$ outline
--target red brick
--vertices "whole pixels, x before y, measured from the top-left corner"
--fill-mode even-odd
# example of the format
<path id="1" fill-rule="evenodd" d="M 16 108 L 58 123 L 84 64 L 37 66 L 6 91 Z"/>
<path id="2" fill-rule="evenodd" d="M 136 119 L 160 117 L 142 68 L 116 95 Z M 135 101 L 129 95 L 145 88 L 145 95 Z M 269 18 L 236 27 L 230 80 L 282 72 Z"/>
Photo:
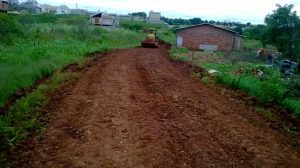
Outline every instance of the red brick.
<path id="1" fill-rule="evenodd" d="M 218 50 L 223 51 L 230 51 L 234 49 L 240 49 L 242 44 L 242 39 L 239 43 L 240 36 L 234 35 L 236 34 L 227 30 L 210 25 L 203 25 L 199 26 L 196 26 L 184 29 L 178 30 L 177 35 L 183 38 L 183 47 L 194 50 L 199 50 L 200 43 L 201 44 L 210 45 L 214 45 L 218 46 Z M 234 40 L 236 44 L 232 44 L 234 43 Z"/>

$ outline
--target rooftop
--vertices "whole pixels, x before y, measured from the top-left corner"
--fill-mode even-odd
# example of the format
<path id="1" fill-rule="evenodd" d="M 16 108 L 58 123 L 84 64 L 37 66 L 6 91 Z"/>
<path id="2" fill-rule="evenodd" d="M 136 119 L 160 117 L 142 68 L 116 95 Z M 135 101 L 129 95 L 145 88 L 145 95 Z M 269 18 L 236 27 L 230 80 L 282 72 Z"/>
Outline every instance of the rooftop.
<path id="1" fill-rule="evenodd" d="M 209 26 L 217 28 L 223 30 L 230 32 L 238 36 L 240 36 L 244 38 L 244 36 L 239 34 L 239 33 L 225 28 L 223 27 L 210 24 L 206 23 L 202 23 L 204 24 L 200 24 L 186 27 L 175 29 L 175 31 L 178 31 L 191 28 L 203 26 Z"/>

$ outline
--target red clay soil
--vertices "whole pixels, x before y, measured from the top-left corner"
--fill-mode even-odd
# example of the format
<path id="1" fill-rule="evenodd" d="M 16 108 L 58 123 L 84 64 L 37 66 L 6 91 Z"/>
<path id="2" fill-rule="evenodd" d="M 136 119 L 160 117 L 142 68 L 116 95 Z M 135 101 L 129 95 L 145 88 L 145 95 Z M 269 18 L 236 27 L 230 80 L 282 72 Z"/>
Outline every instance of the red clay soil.
<path id="1" fill-rule="evenodd" d="M 261 116 L 251 111 L 244 106 L 235 104 L 226 97 L 197 80 L 190 77 L 188 73 L 168 59 L 168 54 L 163 45 L 158 49 L 152 49 L 138 48 L 113 51 L 97 61 L 93 65 L 82 72 L 80 78 L 60 92 L 62 94 L 51 101 L 48 110 L 54 118 L 50 122 L 47 129 L 41 138 L 33 138 L 15 151 L 14 157 L 15 161 L 10 167 L 69 168 L 102 168 L 121 167 L 127 168 L 160 167 L 164 168 L 177 167 L 273 167 L 300 168 L 300 156 L 288 144 L 285 136 L 269 127 Z"/>

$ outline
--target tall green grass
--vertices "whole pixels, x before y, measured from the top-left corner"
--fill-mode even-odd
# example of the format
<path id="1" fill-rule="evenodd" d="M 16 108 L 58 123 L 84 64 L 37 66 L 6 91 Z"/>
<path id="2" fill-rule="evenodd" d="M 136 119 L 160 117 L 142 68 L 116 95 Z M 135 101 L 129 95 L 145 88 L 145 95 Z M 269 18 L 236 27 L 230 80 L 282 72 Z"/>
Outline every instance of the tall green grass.
<path id="1" fill-rule="evenodd" d="M 0 115 L 0 167 L 6 167 L 9 160 L 8 155 L 8 150 L 16 144 L 29 137 L 32 133 L 36 133 L 40 131 L 44 125 L 40 120 L 41 114 L 41 108 L 48 103 L 48 99 L 47 94 L 57 89 L 60 85 L 73 78 L 77 74 L 69 73 L 55 73 L 47 82 L 39 86 L 36 90 L 19 100 L 13 105 L 8 113 L 4 115 Z"/>
<path id="2" fill-rule="evenodd" d="M 221 63 L 213 62 L 203 62 L 203 61 L 195 63 L 209 70 L 213 69 L 218 71 L 215 76 L 216 82 L 227 85 L 234 89 L 242 90 L 247 92 L 251 95 L 257 98 L 261 103 L 265 103 L 269 102 L 276 103 L 280 104 L 287 109 L 300 118 L 300 93 L 299 89 L 300 85 L 300 80 L 297 78 L 288 80 L 284 79 L 278 68 L 268 67 L 263 64 L 247 62 L 248 61 L 241 61 L 233 62 L 229 60 L 225 60 Z M 192 61 L 192 59 L 187 56 L 189 52 L 187 49 L 181 48 L 178 49 L 174 48 L 171 50 L 171 54 L 174 59 L 178 59 L 182 61 Z M 254 73 L 252 71 L 259 69 L 264 73 L 261 76 Z M 234 56 L 237 53 L 233 53 Z"/>
<path id="3" fill-rule="evenodd" d="M 0 108 L 7 102 L 8 97 L 19 89 L 28 88 L 34 84 L 40 79 L 45 76 L 51 75 L 51 77 L 46 83 L 41 85 L 35 90 L 16 102 L 5 114 L 0 114 L 0 167 L 6 165 L 8 157 L 7 153 L 10 148 L 17 144 L 42 128 L 44 124 L 40 121 L 41 113 L 41 109 L 48 101 L 47 94 L 56 89 L 59 85 L 72 78 L 74 74 L 62 73 L 53 73 L 61 70 L 67 65 L 83 61 L 88 54 L 97 51 L 106 51 L 117 48 L 126 48 L 139 46 L 141 41 L 144 37 L 143 33 L 129 30 L 121 28 L 107 29 L 92 26 L 87 24 L 87 17 L 71 15 L 35 15 L 13 16 L 0 14 Z"/>
<path id="4" fill-rule="evenodd" d="M 13 37 L 14 44 L 10 44 L 0 43 L 0 107 L 4 105 L 8 97 L 20 88 L 27 88 L 31 86 L 42 77 L 51 74 L 54 70 L 62 68 L 67 65 L 78 61 L 84 58 L 87 53 L 98 51 L 106 51 L 115 48 L 126 48 L 140 45 L 140 41 L 143 39 L 144 35 L 141 33 L 123 29 L 102 29 L 104 28 L 90 26 L 79 22 L 79 24 L 64 24 L 60 23 L 56 24 L 44 23 L 34 23 L 23 26 L 26 31 L 24 34 L 25 37 Z"/>

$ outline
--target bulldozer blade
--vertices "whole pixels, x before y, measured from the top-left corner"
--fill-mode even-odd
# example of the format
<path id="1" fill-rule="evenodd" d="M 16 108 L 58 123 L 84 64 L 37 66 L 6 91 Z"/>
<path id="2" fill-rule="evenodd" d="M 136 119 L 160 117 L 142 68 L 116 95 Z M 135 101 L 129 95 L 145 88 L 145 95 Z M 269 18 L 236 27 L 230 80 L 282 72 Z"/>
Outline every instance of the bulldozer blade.
<path id="1" fill-rule="evenodd" d="M 141 43 L 143 48 L 158 48 L 158 43 L 156 42 L 143 42 Z"/>

